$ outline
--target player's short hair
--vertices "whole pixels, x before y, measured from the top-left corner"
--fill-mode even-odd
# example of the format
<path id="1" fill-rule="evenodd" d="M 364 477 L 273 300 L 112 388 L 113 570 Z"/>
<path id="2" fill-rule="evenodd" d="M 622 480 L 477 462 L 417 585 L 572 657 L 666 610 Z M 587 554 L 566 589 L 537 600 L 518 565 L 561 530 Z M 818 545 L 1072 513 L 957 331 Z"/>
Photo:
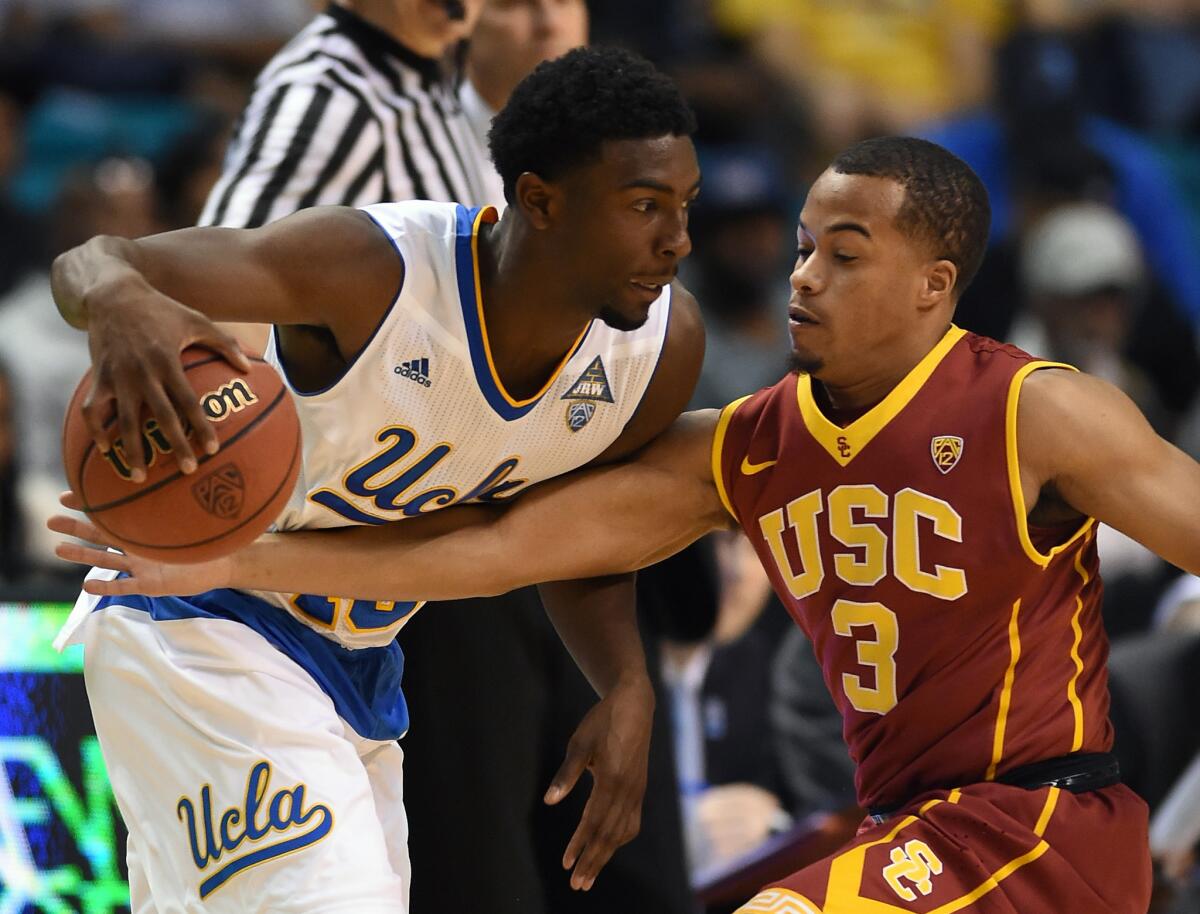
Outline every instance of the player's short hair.
<path id="1" fill-rule="evenodd" d="M 552 181 L 573 168 L 599 159 L 603 141 L 692 135 L 697 127 L 695 117 L 675 83 L 644 58 L 618 48 L 577 48 L 556 59 L 541 63 L 517 85 L 504 109 L 495 118 L 488 135 L 492 159 L 502 179 L 506 200 L 512 201 L 518 176 L 528 171 Z"/>
<path id="2" fill-rule="evenodd" d="M 989 234 L 991 213 L 987 192 L 978 175 L 963 161 L 941 146 L 922 139 L 892 136 L 869 139 L 851 146 L 836 157 L 830 167 L 841 174 L 888 178 L 896 181 L 905 189 L 905 198 L 896 216 L 896 225 L 903 234 L 928 241 L 937 256 L 955 263 L 958 273 L 954 290 L 956 297 L 962 294 L 976 274 L 983 258 Z"/>

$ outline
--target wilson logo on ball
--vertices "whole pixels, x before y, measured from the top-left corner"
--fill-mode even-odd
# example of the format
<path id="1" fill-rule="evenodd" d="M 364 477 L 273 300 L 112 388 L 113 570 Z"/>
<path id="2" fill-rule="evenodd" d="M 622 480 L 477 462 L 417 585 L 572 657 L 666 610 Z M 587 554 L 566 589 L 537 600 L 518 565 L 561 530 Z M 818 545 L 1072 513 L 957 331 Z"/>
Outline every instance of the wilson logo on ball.
<path id="1" fill-rule="evenodd" d="M 258 402 L 258 398 L 244 379 L 240 378 L 224 384 L 216 390 L 204 394 L 200 399 L 199 403 L 208 419 L 213 422 L 221 422 L 232 414 L 240 412 L 248 406 Z"/>
<path id="2" fill-rule="evenodd" d="M 221 519 L 231 519 L 238 516 L 242 508 L 245 490 L 245 481 L 237 466 L 231 463 L 222 466 L 205 476 L 192 486 L 193 495 L 204 510 Z"/>
<path id="3" fill-rule="evenodd" d="M 144 423 L 138 446 L 141 447 L 147 470 L 155 465 L 159 454 L 168 454 L 173 450 L 165 435 L 160 428 L 156 419 L 149 419 Z M 101 454 L 119 476 L 125 480 L 131 480 L 132 474 L 128 459 L 128 451 L 122 438 L 118 438 L 109 450 Z"/>

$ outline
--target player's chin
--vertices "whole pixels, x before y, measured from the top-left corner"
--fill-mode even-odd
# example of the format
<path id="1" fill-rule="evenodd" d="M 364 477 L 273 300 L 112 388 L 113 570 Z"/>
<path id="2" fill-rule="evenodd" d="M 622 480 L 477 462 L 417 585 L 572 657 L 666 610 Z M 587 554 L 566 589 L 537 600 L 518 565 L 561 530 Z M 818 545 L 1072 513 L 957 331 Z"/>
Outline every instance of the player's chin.
<path id="1" fill-rule="evenodd" d="M 824 359 L 817 354 L 805 348 L 793 344 L 789 365 L 791 370 L 797 373 L 815 375 L 819 373 L 824 366 Z"/>
<path id="2" fill-rule="evenodd" d="M 638 304 L 632 305 L 626 304 L 622 306 L 609 305 L 603 308 L 598 315 L 601 321 L 611 328 L 620 331 L 633 331 L 643 326 L 649 318 L 649 307 Z"/>

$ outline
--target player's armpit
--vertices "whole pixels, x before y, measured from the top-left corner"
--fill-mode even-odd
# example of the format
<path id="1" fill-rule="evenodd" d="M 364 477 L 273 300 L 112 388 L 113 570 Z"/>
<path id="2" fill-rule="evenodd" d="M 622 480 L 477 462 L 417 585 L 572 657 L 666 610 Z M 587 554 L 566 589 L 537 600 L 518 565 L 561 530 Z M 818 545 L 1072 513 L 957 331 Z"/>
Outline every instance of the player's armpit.
<path id="1" fill-rule="evenodd" d="M 1156 434 L 1134 403 L 1115 386 L 1085 374 L 1056 370 L 1034 371 L 1024 382 L 1019 402 L 1017 424 L 1020 467 L 1027 505 L 1047 483 L 1053 484 L 1060 497 L 1074 509 L 1120 530 L 1174 564 L 1193 573 L 1200 573 L 1200 513 L 1194 509 L 1200 502 L 1200 464 Z"/>

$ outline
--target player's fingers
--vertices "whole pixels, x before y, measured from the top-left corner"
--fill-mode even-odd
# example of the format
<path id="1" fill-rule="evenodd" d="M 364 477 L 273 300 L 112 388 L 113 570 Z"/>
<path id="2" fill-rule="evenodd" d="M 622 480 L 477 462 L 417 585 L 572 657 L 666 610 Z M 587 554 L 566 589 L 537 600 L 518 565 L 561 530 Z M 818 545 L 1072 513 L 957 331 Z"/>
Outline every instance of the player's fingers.
<path id="1" fill-rule="evenodd" d="M 71 490 L 67 490 L 60 493 L 59 500 L 60 504 L 69 509 L 74 510 L 83 510 L 84 503 L 81 497 Z"/>
<path id="2" fill-rule="evenodd" d="M 110 447 L 114 423 L 111 416 L 113 398 L 111 393 L 94 382 L 91 389 L 81 405 L 80 411 L 89 434 L 101 452 L 107 452 Z"/>
<path id="3" fill-rule="evenodd" d="M 124 460 L 131 473 L 131 478 L 134 483 L 144 482 L 146 475 L 146 457 L 143 443 L 140 417 L 143 403 L 142 394 L 132 384 L 122 384 L 116 389 L 117 411 L 117 427 L 119 432 Z"/>
<path id="4" fill-rule="evenodd" d="M 131 569 L 130 561 L 127 556 L 100 548 L 92 547 L 70 542 L 64 542 L 55 545 L 55 554 L 60 558 L 74 563 L 106 568 L 121 572 L 130 573 Z"/>
<path id="5" fill-rule="evenodd" d="M 602 810 L 593 802 L 593 798 L 589 797 L 579 823 L 564 852 L 562 863 L 564 869 L 571 869 L 575 866 L 588 842 L 592 840 L 603 819 Z"/>
<path id="6" fill-rule="evenodd" d="M 177 463 L 184 474 L 191 474 L 197 467 L 197 461 L 175 407 L 161 385 L 151 384 L 145 392 L 147 405 L 156 422 L 159 430 L 167 440 Z"/>
<path id="7" fill-rule="evenodd" d="M 222 330 L 215 324 L 205 318 L 198 327 L 193 339 L 193 343 L 209 348 L 220 355 L 232 365 L 240 371 L 247 372 L 251 370 L 251 362 L 247 355 L 242 351 L 240 344 L 234 336 Z"/>
<path id="8" fill-rule="evenodd" d="M 73 537 L 87 542 L 105 546 L 112 545 L 108 538 L 92 523 L 84 519 L 66 515 L 52 515 L 47 521 L 47 527 L 57 533 Z"/>
<path id="9" fill-rule="evenodd" d="M 572 790 L 587 767 L 589 755 L 573 741 L 568 744 L 566 755 L 563 762 L 553 778 L 544 796 L 544 802 L 551 805 L 558 803 Z"/>
<path id="10" fill-rule="evenodd" d="M 184 419 L 195 437 L 197 447 L 207 454 L 215 454 L 219 448 L 219 439 L 215 428 L 204 412 L 199 399 L 181 371 L 167 378 L 165 383 L 168 393 L 178 412 Z"/>
<path id="11" fill-rule="evenodd" d="M 624 824 L 628 819 L 628 811 L 620 807 L 610 807 L 603 821 L 595 830 L 583 849 L 572 873 L 571 884 L 573 888 L 587 890 L 591 888 L 600 871 L 608 862 L 618 847 L 624 842 L 620 840 L 625 833 Z"/>
<path id="12" fill-rule="evenodd" d="M 113 579 L 94 578 L 84 579 L 83 590 L 91 595 L 102 596 L 115 596 L 138 595 L 144 594 L 145 590 L 136 576 Z"/>

